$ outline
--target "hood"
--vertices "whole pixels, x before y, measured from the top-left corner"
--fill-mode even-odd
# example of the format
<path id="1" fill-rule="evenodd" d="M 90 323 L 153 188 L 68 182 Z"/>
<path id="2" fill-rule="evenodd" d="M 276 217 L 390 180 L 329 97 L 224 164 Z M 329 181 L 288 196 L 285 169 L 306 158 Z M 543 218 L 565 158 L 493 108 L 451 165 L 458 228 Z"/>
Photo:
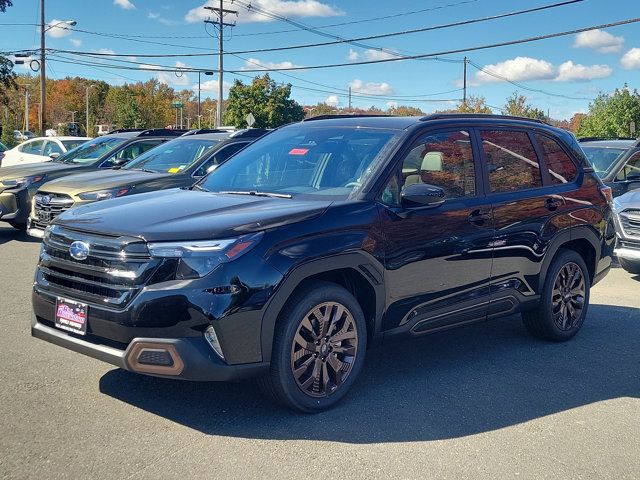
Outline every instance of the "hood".
<path id="1" fill-rule="evenodd" d="M 622 208 L 636 208 L 640 209 L 640 189 L 636 189 L 638 190 L 633 190 L 615 198 L 615 202 L 622 206 Z"/>
<path id="2" fill-rule="evenodd" d="M 26 176 L 38 175 L 42 175 L 50 173 L 54 173 L 73 170 L 79 167 L 79 165 L 72 165 L 54 162 L 46 162 L 42 163 L 36 163 L 23 165 L 4 167 L 0 168 L 0 180 L 6 179 L 19 178 Z"/>
<path id="3" fill-rule="evenodd" d="M 41 190 L 53 193 L 63 193 L 74 196 L 81 193 L 140 184 L 167 177 L 170 174 L 162 173 L 150 173 L 141 171 L 127 170 L 118 169 L 120 170 L 101 170 L 67 176 L 49 182 Z"/>
<path id="4" fill-rule="evenodd" d="M 62 226 L 95 233 L 135 236 L 141 237 L 148 241 L 166 241 L 199 240 L 230 237 L 298 222 L 319 216 L 332 203 L 328 201 L 298 201 L 294 199 L 286 199 L 239 195 L 220 194 L 191 190 L 171 189 L 93 203 L 68 210 L 57 218 L 55 223 Z"/>

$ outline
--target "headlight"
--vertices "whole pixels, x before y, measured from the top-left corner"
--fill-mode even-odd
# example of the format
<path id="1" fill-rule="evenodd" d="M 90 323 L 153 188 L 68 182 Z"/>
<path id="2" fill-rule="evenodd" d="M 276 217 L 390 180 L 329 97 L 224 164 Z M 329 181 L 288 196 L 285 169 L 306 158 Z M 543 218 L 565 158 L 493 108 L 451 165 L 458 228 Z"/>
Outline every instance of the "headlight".
<path id="1" fill-rule="evenodd" d="M 14 187 L 21 188 L 26 187 L 34 183 L 40 182 L 45 177 L 42 175 L 33 175 L 35 176 L 30 176 L 18 178 L 1 180 L 1 183 L 6 187 Z"/>
<path id="2" fill-rule="evenodd" d="M 219 265 L 238 258 L 249 251 L 258 244 L 263 235 L 261 231 L 260 233 L 245 235 L 239 237 L 227 239 L 187 242 L 165 242 L 151 243 L 147 246 L 152 257 L 161 258 L 174 258 L 179 260 L 175 276 L 178 280 L 200 278 L 209 274 Z"/>
<path id="3" fill-rule="evenodd" d="M 93 201 L 97 201 L 119 197 L 125 195 L 130 191 L 130 187 L 123 188 L 119 187 L 120 188 L 109 189 L 82 193 L 78 195 L 80 199 L 85 200 Z"/>

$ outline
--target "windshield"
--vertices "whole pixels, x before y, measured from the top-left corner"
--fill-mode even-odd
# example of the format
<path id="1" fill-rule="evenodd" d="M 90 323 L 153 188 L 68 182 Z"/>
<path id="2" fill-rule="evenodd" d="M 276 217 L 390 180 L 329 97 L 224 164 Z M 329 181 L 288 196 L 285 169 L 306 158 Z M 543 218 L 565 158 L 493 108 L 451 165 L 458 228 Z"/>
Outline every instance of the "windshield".
<path id="1" fill-rule="evenodd" d="M 182 171 L 190 166 L 218 143 L 218 140 L 193 138 L 189 139 L 176 139 L 150 150 L 125 166 L 124 169 L 133 170 L 143 170 L 161 173 L 167 173 L 174 174 Z"/>
<path id="2" fill-rule="evenodd" d="M 58 158 L 60 162 L 72 164 L 89 164 L 101 158 L 109 152 L 126 142 L 128 138 L 112 137 L 103 137 L 98 139 L 87 141 Z"/>
<path id="3" fill-rule="evenodd" d="M 374 161 L 380 152 L 396 135 L 395 131 L 365 128 L 303 125 L 278 130 L 242 150 L 228 162 L 224 163 L 204 179 L 197 187 L 205 190 L 217 192 L 265 192 L 292 195 L 300 194 L 321 195 L 346 198 L 352 190 L 361 184 L 369 173 Z"/>
<path id="4" fill-rule="evenodd" d="M 614 163 L 616 159 L 620 157 L 627 149 L 620 148 L 600 147 L 583 146 L 583 150 L 589 162 L 599 176 L 604 176 L 609 170 Z"/>
<path id="5" fill-rule="evenodd" d="M 62 143 L 65 147 L 67 151 L 71 150 L 84 143 L 88 140 L 86 139 L 80 139 L 76 140 L 63 140 L 61 141 Z"/>

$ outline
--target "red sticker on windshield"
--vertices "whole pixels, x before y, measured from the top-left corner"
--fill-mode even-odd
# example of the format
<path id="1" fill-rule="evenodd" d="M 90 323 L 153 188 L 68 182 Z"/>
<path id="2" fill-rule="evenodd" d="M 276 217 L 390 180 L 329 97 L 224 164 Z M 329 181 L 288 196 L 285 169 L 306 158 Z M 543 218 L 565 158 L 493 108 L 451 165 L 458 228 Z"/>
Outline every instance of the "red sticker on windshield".
<path id="1" fill-rule="evenodd" d="M 290 150 L 289 155 L 305 155 L 308 153 L 309 149 L 299 148 L 292 148 L 294 149 Z"/>

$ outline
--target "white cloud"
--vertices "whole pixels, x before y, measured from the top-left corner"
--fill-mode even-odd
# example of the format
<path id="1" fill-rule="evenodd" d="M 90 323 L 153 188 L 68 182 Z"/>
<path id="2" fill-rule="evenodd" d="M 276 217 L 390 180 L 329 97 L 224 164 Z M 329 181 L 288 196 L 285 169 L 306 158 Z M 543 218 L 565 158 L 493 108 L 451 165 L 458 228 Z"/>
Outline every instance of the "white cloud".
<path id="1" fill-rule="evenodd" d="M 70 38 L 69 40 L 72 45 L 76 47 L 80 47 L 82 45 L 82 41 L 80 39 Z"/>
<path id="2" fill-rule="evenodd" d="M 324 103 L 330 106 L 336 107 L 340 104 L 340 100 L 338 96 L 336 95 L 330 95 L 325 99 Z"/>
<path id="3" fill-rule="evenodd" d="M 263 68 L 270 69 L 297 68 L 295 67 L 302 67 L 289 61 L 277 62 L 265 62 L 255 58 L 250 58 L 245 61 L 245 64 L 242 68 L 242 70 L 251 70 Z"/>
<path id="4" fill-rule="evenodd" d="M 226 9 L 238 11 L 237 21 L 240 23 L 261 22 L 272 22 L 278 19 L 258 13 L 257 9 L 281 16 L 292 18 L 297 17 L 301 18 L 306 17 L 331 17 L 343 15 L 344 12 L 332 6 L 328 5 L 316 0 L 255 0 L 251 3 L 255 8 L 249 10 L 231 2 L 230 0 L 225 0 L 224 5 Z M 189 10 L 185 16 L 185 20 L 190 23 L 196 23 L 204 20 L 211 16 L 211 12 L 202 8 L 206 6 L 220 7 L 218 0 L 209 0 L 200 6 Z"/>
<path id="5" fill-rule="evenodd" d="M 157 78 L 159 82 L 169 85 L 176 86 L 185 86 L 190 85 L 189 75 L 181 70 L 188 67 L 184 62 L 176 61 L 175 65 L 176 69 L 174 72 L 159 71 L 163 67 L 159 67 L 152 65 L 145 64 L 138 66 L 141 70 L 158 71 Z"/>
<path id="6" fill-rule="evenodd" d="M 358 52 L 352 49 L 349 49 L 348 57 L 347 57 L 349 61 L 354 61 L 358 60 L 360 56 Z"/>
<path id="7" fill-rule="evenodd" d="M 384 51 L 373 49 L 368 49 L 364 51 L 364 59 L 373 61 L 378 60 L 384 60 L 392 58 L 396 58 L 399 56 L 391 50 L 387 49 Z"/>
<path id="8" fill-rule="evenodd" d="M 390 84 L 384 82 L 380 83 L 370 82 L 364 83 L 362 80 L 356 79 L 349 83 L 353 93 L 363 94 L 368 95 L 386 95 L 394 93 L 394 91 Z"/>
<path id="9" fill-rule="evenodd" d="M 176 23 L 179 23 L 174 20 L 168 19 L 157 13 L 153 12 L 149 12 L 148 14 L 148 18 L 154 20 L 155 20 L 164 25 L 168 26 L 172 26 L 178 24 Z"/>
<path id="10" fill-rule="evenodd" d="M 108 55 L 112 55 L 116 53 L 111 49 L 107 48 L 106 48 L 100 48 L 98 51 L 98 53 Z"/>
<path id="11" fill-rule="evenodd" d="M 562 82 L 585 81 L 595 79 L 606 78 L 612 74 L 612 69 L 607 65 L 597 65 L 587 66 L 579 64 L 575 64 L 571 61 L 567 61 L 558 66 L 558 74 L 554 81 Z"/>
<path id="12" fill-rule="evenodd" d="M 131 10 L 136 8 L 134 4 L 129 0 L 113 0 L 113 4 L 118 6 L 125 10 Z"/>
<path id="13" fill-rule="evenodd" d="M 394 109 L 398 107 L 398 102 L 392 101 L 390 101 L 386 103 L 387 108 L 390 109 Z"/>
<path id="14" fill-rule="evenodd" d="M 615 36 L 607 32 L 598 29 L 584 32 L 582 32 L 576 35 L 573 46 L 576 48 L 587 48 L 594 49 L 601 53 L 612 53 L 620 51 L 624 42 L 624 38 L 621 36 Z"/>
<path id="15" fill-rule="evenodd" d="M 48 23 L 49 29 L 46 34 L 54 38 L 61 38 L 69 35 L 73 32 L 68 28 L 71 27 L 62 20 L 57 19 L 53 19 Z"/>
<path id="16" fill-rule="evenodd" d="M 214 80 L 210 80 L 201 82 L 201 92 L 212 92 L 216 93 L 218 88 L 218 80 L 216 79 Z M 223 81 L 223 90 L 225 93 L 228 92 L 232 84 L 225 81 Z M 198 86 L 197 83 L 192 86 L 192 90 L 197 93 Z"/>
<path id="17" fill-rule="evenodd" d="M 620 62 L 623 68 L 628 70 L 635 69 L 640 69 L 640 48 L 633 48 L 625 53 L 622 58 Z"/>
<path id="18" fill-rule="evenodd" d="M 475 80 L 477 84 L 488 83 L 497 83 L 505 81 L 498 77 L 504 77 L 512 81 L 548 80 L 556 77 L 556 69 L 551 63 L 543 60 L 526 57 L 517 57 L 515 58 L 494 64 L 486 65 L 483 69 L 489 72 L 480 71 L 475 74 Z"/>

